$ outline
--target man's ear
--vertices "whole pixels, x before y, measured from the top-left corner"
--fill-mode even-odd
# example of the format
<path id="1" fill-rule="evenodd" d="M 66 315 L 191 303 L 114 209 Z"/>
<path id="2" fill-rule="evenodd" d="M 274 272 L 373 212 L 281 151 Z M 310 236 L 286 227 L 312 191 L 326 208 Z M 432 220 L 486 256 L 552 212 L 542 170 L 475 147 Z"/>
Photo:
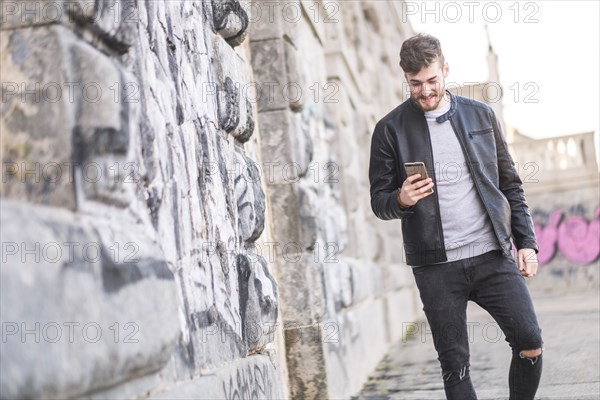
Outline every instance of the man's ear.
<path id="1" fill-rule="evenodd" d="M 449 67 L 448 63 L 444 63 L 443 68 L 443 72 L 444 78 L 448 78 L 447 77 L 449 73 Z"/>

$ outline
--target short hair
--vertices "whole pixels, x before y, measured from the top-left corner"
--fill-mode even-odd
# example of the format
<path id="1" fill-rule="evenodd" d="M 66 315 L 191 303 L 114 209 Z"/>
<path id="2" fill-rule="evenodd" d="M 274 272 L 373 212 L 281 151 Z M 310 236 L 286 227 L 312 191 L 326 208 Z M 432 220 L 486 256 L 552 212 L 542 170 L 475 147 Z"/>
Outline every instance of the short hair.
<path id="1" fill-rule="evenodd" d="M 433 63 L 438 60 L 440 61 L 440 65 L 443 65 L 445 61 L 439 40 L 433 36 L 426 34 L 418 34 L 403 42 L 400 53 L 400 65 L 404 72 L 412 74 L 418 73 L 421 69 L 429 67 Z"/>

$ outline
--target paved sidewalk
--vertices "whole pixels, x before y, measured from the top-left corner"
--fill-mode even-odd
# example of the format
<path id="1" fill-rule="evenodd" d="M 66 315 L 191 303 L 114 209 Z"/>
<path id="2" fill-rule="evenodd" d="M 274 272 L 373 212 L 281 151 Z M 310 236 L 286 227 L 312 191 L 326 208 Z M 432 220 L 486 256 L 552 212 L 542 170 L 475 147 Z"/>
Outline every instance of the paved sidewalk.
<path id="1" fill-rule="evenodd" d="M 543 400 L 600 400 L 600 299 L 598 290 L 579 293 L 532 293 L 544 341 L 544 357 L 543 374 L 536 398 Z M 389 351 L 358 395 L 352 399 L 424 400 L 445 399 L 439 365 L 431 336 L 426 325 L 418 324 L 418 331 L 409 340 L 397 342 Z M 511 358 L 510 348 L 493 319 L 476 304 L 469 302 L 468 320 L 471 325 L 470 337 L 471 349 L 471 378 L 480 400 L 508 399 L 508 371 Z"/>

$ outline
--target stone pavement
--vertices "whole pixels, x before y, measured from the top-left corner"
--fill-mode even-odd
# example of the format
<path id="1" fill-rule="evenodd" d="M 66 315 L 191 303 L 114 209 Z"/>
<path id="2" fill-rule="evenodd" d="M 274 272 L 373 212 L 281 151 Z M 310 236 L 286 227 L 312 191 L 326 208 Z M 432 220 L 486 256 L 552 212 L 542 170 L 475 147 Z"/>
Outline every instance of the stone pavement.
<path id="1" fill-rule="evenodd" d="M 600 300 L 598 290 L 579 292 L 532 293 L 544 341 L 544 371 L 536 399 L 545 400 L 600 400 Z M 439 366 L 431 335 L 425 322 L 407 326 L 405 332 L 411 333 L 406 340 L 401 340 L 393 346 L 370 377 L 360 393 L 351 399 L 356 400 L 401 400 L 430 400 L 445 399 Z M 471 328 L 469 334 L 471 346 L 471 378 L 480 400 L 508 399 L 508 372 L 511 356 L 510 348 L 493 319 L 476 304 L 469 302 L 468 319 Z"/>

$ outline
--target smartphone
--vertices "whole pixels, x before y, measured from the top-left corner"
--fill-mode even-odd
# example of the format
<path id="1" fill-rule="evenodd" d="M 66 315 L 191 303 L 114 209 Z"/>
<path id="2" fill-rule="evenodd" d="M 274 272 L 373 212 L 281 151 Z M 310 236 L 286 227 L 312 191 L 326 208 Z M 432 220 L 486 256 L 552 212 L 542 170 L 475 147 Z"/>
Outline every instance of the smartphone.
<path id="1" fill-rule="evenodd" d="M 409 177 L 416 174 L 422 175 L 418 181 L 420 181 L 428 178 L 428 174 L 423 162 L 411 162 L 409 163 L 404 163 L 404 167 L 407 175 Z M 431 188 L 425 193 L 433 193 L 433 188 Z"/>

